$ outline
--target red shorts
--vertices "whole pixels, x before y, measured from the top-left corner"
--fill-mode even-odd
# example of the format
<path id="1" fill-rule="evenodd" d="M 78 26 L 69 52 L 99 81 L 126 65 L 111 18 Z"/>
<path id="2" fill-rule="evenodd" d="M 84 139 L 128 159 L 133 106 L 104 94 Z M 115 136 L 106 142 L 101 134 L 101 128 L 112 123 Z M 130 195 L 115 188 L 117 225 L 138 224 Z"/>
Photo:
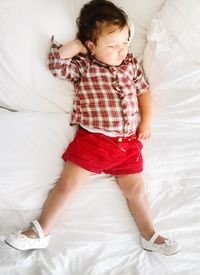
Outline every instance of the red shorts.
<path id="1" fill-rule="evenodd" d="M 81 128 L 77 133 L 74 141 L 70 143 L 67 149 L 62 156 L 65 161 L 68 160 L 78 165 L 87 170 L 98 174 L 103 173 L 114 175 L 133 174 L 142 172 L 143 168 L 143 160 L 141 152 L 142 147 L 142 143 L 137 139 L 135 135 L 132 135 L 126 138 L 122 137 L 109 137 L 103 134 L 97 133 L 92 133 L 88 131 Z"/>

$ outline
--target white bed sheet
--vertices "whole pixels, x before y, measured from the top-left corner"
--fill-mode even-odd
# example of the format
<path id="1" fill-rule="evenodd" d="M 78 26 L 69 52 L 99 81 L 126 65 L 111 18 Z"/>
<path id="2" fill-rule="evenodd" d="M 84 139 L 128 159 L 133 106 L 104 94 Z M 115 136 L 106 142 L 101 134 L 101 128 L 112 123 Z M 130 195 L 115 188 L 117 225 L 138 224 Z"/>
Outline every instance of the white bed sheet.
<path id="1" fill-rule="evenodd" d="M 7 137 L 12 135 L 13 141 L 19 137 L 22 142 L 10 148 L 13 156 L 26 146 L 26 140 L 33 141 L 27 133 L 32 137 L 32 133 L 30 129 L 38 119 L 37 127 L 42 122 L 43 129 L 40 135 L 40 141 L 28 142 L 29 152 L 29 163 L 28 168 L 30 172 L 27 177 L 27 169 L 20 170 L 13 166 L 12 158 L 4 164 L 0 179 L 2 194 L 0 215 L 1 219 L 0 230 L 1 234 L 0 253 L 0 274 L 18 274 L 22 275 L 33 274 L 67 274 L 128 275 L 157 275 L 164 274 L 199 275 L 199 269 L 200 237 L 199 232 L 200 225 L 199 180 L 199 158 L 196 154 L 196 149 L 199 145 L 198 127 L 185 127 L 180 124 L 161 120 L 153 123 L 154 134 L 149 142 L 144 145 L 146 190 L 151 204 L 156 229 L 166 235 L 178 239 L 184 248 L 179 254 L 169 257 L 145 252 L 141 247 L 139 241 L 139 233 L 126 204 L 126 200 L 121 193 L 113 177 L 106 175 L 91 175 L 86 184 L 72 199 L 53 230 L 49 247 L 44 251 L 19 252 L 5 245 L 3 241 L 8 231 L 14 231 L 26 228 L 31 220 L 35 219 L 39 215 L 42 202 L 53 183 L 52 179 L 57 178 L 62 167 L 59 159 L 61 151 L 66 143 L 65 137 L 66 117 L 56 118 L 60 125 L 60 130 L 56 126 L 56 132 L 52 131 L 52 122 L 55 118 L 51 115 L 51 120 L 46 114 L 33 114 L 26 113 L 26 120 L 24 114 L 18 113 L 18 115 L 4 111 L 10 122 L 8 128 L 4 127 Z M 41 171 L 35 162 L 41 163 L 41 157 L 44 152 L 39 150 L 36 157 L 34 152 L 37 147 L 46 143 L 50 157 L 52 141 L 60 148 L 50 161 L 46 158 L 42 158 L 44 162 L 42 170 L 51 171 L 52 177 L 48 180 L 49 172 L 43 174 L 44 182 L 38 185 L 38 175 Z M 29 128 L 25 136 L 23 131 L 14 134 L 13 130 L 20 121 L 22 129 Z M 17 182 L 13 187 L 9 185 L 13 176 L 13 170 L 18 173 Z M 6 158 L 10 154 L 7 147 Z M 27 187 L 30 181 L 29 188 L 22 188 L 23 185 Z M 188 138 L 192 141 L 188 144 Z"/>
<path id="2" fill-rule="evenodd" d="M 145 51 L 144 66 L 150 81 L 154 103 L 153 134 L 150 140 L 144 143 L 144 150 L 145 168 L 144 175 L 147 193 L 150 201 L 156 230 L 181 242 L 183 249 L 179 254 L 169 257 L 147 252 L 142 249 L 139 242 L 139 232 L 129 211 L 125 199 L 116 184 L 114 177 L 107 175 L 98 175 L 92 174 L 83 188 L 74 196 L 53 230 L 50 244 L 47 250 L 39 251 L 19 252 L 5 245 L 4 240 L 7 233 L 14 230 L 25 229 L 33 219 L 39 215 L 42 204 L 48 192 L 52 187 L 62 170 L 63 162 L 60 157 L 64 149 L 73 138 L 76 129 L 69 126 L 69 115 L 65 113 L 70 111 L 71 104 L 65 109 L 62 99 L 60 105 L 53 100 L 51 106 L 39 98 L 32 101 L 31 93 L 25 101 L 20 104 L 14 100 L 8 101 L 15 83 L 20 84 L 17 73 L 7 79 L 1 78 L 2 87 L 7 89 L 1 89 L 1 98 L 2 106 L 16 109 L 18 105 L 20 112 L 11 112 L 4 109 L 0 109 L 0 123 L 1 127 L 0 146 L 0 241 L 0 274 L 5 275 L 69 275 L 199 275 L 200 239 L 200 174 L 199 170 L 200 158 L 199 150 L 200 146 L 200 69 L 198 61 L 191 55 L 190 59 L 186 53 L 188 49 L 182 48 L 174 32 L 173 37 L 167 27 L 167 11 L 171 10 L 170 3 L 177 4 L 180 0 L 167 1 L 160 14 L 149 30 L 149 41 Z M 4 50 L 1 62 L 1 68 L 4 75 L 10 75 L 5 68 L 13 64 Z M 10 13 L 11 2 L 3 1 L 3 8 Z M 22 89 L 17 88 L 15 99 L 20 99 Z M 2 41 L 8 42 L 7 37 L 4 32 L 1 36 Z M 44 90 L 46 98 L 49 98 L 47 86 Z M 54 89 L 59 89 L 54 79 Z M 38 11 L 35 3 L 33 11 Z M 187 8 L 187 1 L 183 0 L 185 6 Z M 63 88 L 63 92 L 66 87 L 62 81 Z M 197 4 L 194 12 L 198 12 Z M 195 4 L 196 0 L 189 1 Z M 33 83 L 30 78 L 29 85 Z M 29 108 L 32 103 L 34 108 Z M 53 10 L 47 10 L 48 14 Z M 56 30 L 60 29 L 58 24 Z M 60 4 L 65 2 L 60 0 Z"/>

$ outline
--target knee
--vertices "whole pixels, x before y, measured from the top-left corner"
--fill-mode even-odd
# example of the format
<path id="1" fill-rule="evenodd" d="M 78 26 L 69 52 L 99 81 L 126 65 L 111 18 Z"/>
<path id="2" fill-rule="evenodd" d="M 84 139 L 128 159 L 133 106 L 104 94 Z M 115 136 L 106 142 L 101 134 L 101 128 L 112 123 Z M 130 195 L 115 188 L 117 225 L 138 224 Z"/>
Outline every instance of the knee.
<path id="1" fill-rule="evenodd" d="M 135 199 L 143 196 L 145 192 L 144 189 L 144 184 L 142 179 L 138 179 L 137 181 L 124 184 L 124 187 L 123 185 L 122 190 L 126 198 L 129 200 Z"/>
<path id="2" fill-rule="evenodd" d="M 63 194 L 72 193 L 78 188 L 80 184 L 78 184 L 78 183 L 75 179 L 68 177 L 69 178 L 61 179 L 57 182 L 57 183 L 55 187 L 56 191 Z"/>
<path id="3" fill-rule="evenodd" d="M 55 188 L 57 192 L 67 194 L 72 193 L 76 191 L 85 183 L 87 177 L 89 176 L 90 172 L 84 169 L 73 163 L 69 162 L 67 162 L 61 175 L 55 186 Z"/>

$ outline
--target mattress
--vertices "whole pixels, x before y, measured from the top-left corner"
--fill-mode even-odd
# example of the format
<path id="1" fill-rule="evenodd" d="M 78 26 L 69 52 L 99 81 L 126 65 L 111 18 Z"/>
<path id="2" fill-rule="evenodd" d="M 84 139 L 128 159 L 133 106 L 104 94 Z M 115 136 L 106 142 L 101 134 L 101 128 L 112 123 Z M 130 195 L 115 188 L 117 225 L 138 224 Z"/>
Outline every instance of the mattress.
<path id="1" fill-rule="evenodd" d="M 9 232 L 23 230 L 29 227 L 30 222 L 38 217 L 47 194 L 59 177 L 64 164 L 61 156 L 64 150 L 73 139 L 77 129 L 69 125 L 74 93 L 72 85 L 68 82 L 54 79 L 47 70 L 46 60 L 51 34 L 55 34 L 59 41 L 71 39 L 75 32 L 74 21 L 84 1 L 45 0 L 39 1 L 1 1 L 0 40 L 0 107 L 0 230 L 0 275 L 64 275 L 199 275 L 200 237 L 200 122 L 200 95 L 199 24 L 200 4 L 198 0 L 136 1 L 114 1 L 126 10 L 134 23 L 135 31 L 131 49 L 142 63 L 150 84 L 154 110 L 152 124 L 152 138 L 144 143 L 144 176 L 146 192 L 150 203 L 155 227 L 157 231 L 180 242 L 182 246 L 181 252 L 169 257 L 145 251 L 141 248 L 139 231 L 128 208 L 126 200 L 119 188 L 114 177 L 106 174 L 91 174 L 84 186 L 74 195 L 53 229 L 49 247 L 44 250 L 21 252 L 6 245 L 4 239 Z"/>

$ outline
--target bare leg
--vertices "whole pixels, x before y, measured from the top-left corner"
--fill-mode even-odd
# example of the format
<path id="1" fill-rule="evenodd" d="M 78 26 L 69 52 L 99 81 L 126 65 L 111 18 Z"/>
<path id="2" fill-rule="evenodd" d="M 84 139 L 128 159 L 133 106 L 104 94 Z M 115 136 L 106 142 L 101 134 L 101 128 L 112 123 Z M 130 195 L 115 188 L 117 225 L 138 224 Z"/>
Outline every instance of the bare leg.
<path id="1" fill-rule="evenodd" d="M 120 188 L 127 199 L 129 208 L 131 212 L 135 219 L 137 225 L 143 238 L 147 239 L 148 240 L 152 237 L 155 232 L 152 220 L 152 218 L 149 205 L 144 189 L 143 179 L 141 174 L 133 174 L 129 175 L 117 176 L 117 180 Z M 163 243 L 166 238 L 160 236 L 156 239 L 155 243 L 159 244 Z"/>
<path id="2" fill-rule="evenodd" d="M 43 229 L 45 235 L 50 233 L 57 219 L 63 211 L 69 200 L 76 190 L 77 191 L 85 182 L 87 177 L 89 176 L 90 172 L 86 170 L 71 162 L 66 162 L 62 173 L 60 178 L 54 187 L 50 192 L 43 206 L 42 210 L 41 215 L 38 221 Z M 24 234 L 31 238 L 35 238 L 36 236 L 33 230 L 29 229 L 29 230 L 23 233 Z"/>

